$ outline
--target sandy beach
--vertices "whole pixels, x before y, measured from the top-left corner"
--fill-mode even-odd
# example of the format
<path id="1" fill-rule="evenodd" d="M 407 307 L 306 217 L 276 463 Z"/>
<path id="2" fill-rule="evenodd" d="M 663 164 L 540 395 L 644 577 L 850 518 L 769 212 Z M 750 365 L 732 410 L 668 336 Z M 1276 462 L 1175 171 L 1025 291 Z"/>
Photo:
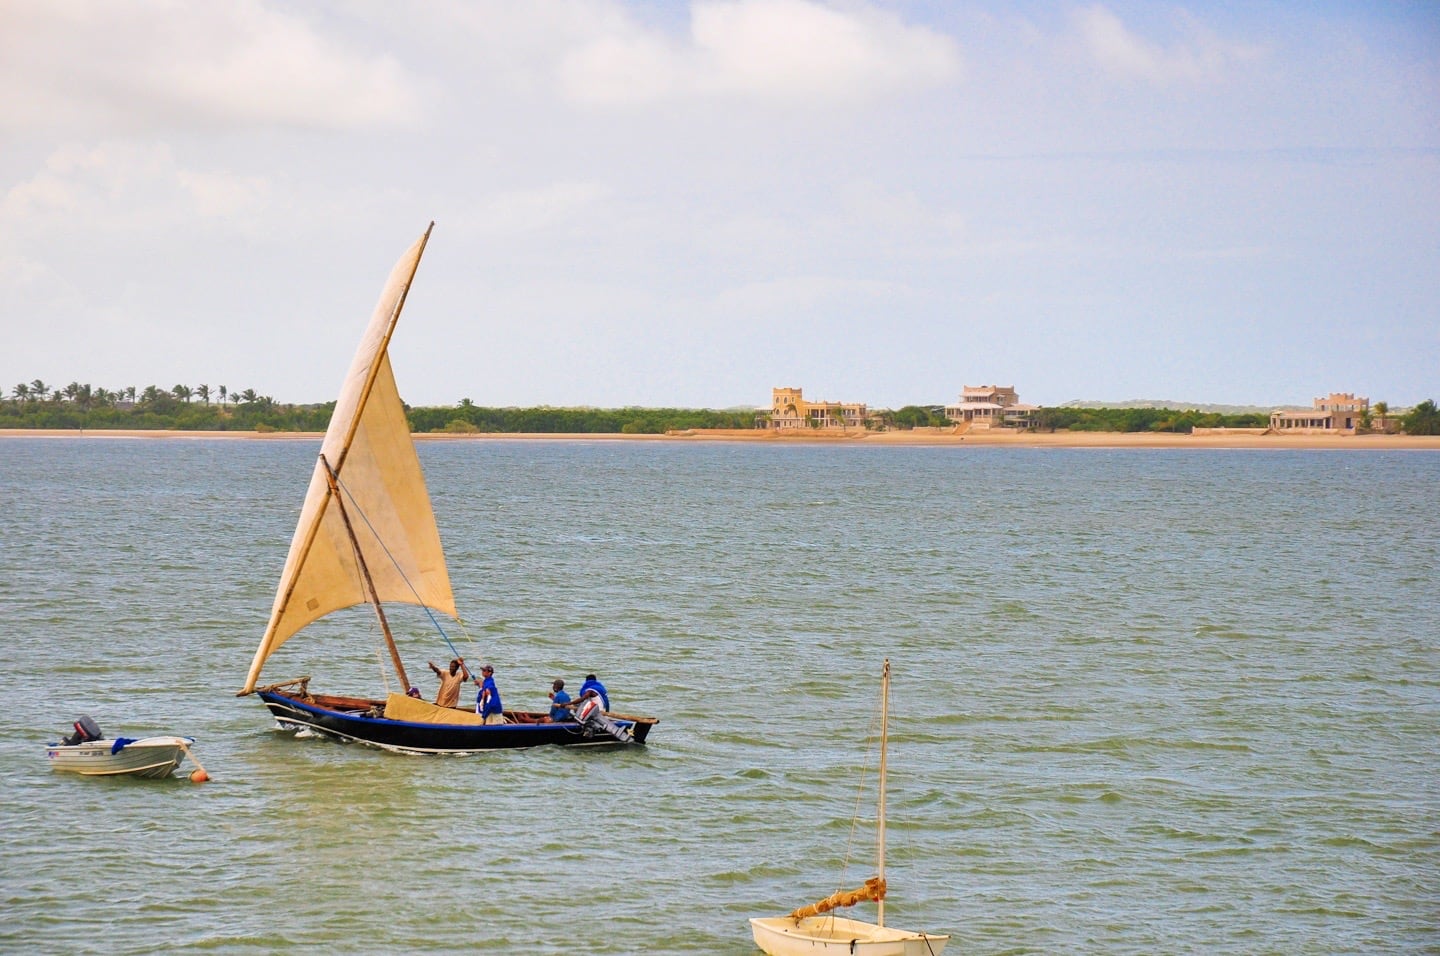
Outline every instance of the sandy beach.
<path id="1" fill-rule="evenodd" d="M 1169 433 L 1069 432 L 1040 433 L 993 430 L 959 434 L 949 429 L 922 428 L 909 431 L 869 432 L 804 432 L 795 434 L 767 431 L 693 429 L 661 435 L 566 433 L 426 433 L 413 436 L 420 441 L 526 440 L 691 442 L 706 441 L 824 444 L 847 443 L 908 446 L 939 445 L 994 447 L 1251 449 L 1260 450 L 1303 449 L 1364 450 L 1440 450 L 1440 436 L 1311 434 L 1299 435 L 1258 434 L 1252 433 L 1190 435 Z M 324 437 L 321 433 L 216 431 L 0 429 L 0 437 L 71 439 L 77 438 L 194 440 L 199 439 L 312 440 Z"/>

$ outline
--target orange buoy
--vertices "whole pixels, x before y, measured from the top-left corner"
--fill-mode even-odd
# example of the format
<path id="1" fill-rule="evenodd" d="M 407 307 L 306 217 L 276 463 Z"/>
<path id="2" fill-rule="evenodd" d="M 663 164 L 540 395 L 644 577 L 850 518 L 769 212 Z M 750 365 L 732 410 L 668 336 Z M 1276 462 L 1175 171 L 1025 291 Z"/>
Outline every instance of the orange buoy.
<path id="1" fill-rule="evenodd" d="M 182 743 L 182 747 L 187 757 L 195 764 L 197 769 L 193 770 L 189 776 L 190 782 L 199 783 L 203 783 L 210 779 L 208 774 L 188 746 Z"/>

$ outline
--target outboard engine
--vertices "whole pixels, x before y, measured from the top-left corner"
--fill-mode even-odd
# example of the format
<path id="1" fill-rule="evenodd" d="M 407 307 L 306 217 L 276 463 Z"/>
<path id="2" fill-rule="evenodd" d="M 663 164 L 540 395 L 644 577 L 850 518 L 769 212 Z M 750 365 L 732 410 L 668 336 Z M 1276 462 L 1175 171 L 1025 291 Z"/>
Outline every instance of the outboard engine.
<path id="1" fill-rule="evenodd" d="M 586 737 L 598 734 L 608 734 L 620 742 L 628 744 L 633 742 L 633 734 L 630 729 L 611 718 L 606 714 L 597 696 L 587 696 L 575 710 L 576 719 L 581 725 Z"/>
<path id="2" fill-rule="evenodd" d="M 83 715 L 73 723 L 74 733 L 64 739 L 63 743 L 68 746 L 72 746 L 82 743 L 101 739 L 102 735 L 100 728 L 94 719 L 88 715 Z"/>

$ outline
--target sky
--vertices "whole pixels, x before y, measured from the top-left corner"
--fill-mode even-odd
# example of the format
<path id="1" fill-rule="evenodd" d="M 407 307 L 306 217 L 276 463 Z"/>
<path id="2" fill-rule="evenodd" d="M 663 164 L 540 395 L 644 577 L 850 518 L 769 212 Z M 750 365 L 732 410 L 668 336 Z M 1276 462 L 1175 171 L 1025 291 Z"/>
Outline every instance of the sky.
<path id="1" fill-rule="evenodd" d="M 332 401 L 391 265 L 433 220 L 436 224 L 390 352 L 403 399 L 414 405 L 766 407 L 773 386 L 801 386 L 806 398 L 888 408 L 954 402 L 965 385 L 1011 385 L 1028 404 L 1147 399 L 1260 406 L 1301 405 L 1338 390 L 1403 407 L 1440 396 L 1440 8 L 1431 2 L 966 2 L 962 0 L 463 0 L 321 2 L 0 0 L 0 392 L 22 383 L 249 388 L 287 403 Z"/>

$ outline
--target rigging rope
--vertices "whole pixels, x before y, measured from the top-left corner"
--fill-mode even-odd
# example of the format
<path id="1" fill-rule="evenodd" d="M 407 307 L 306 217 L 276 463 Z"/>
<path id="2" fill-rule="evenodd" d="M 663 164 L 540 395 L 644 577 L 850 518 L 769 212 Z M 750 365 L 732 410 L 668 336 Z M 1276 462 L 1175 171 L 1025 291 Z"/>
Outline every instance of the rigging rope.
<path id="1" fill-rule="evenodd" d="M 865 900 L 879 901 L 885 897 L 885 881 L 877 876 L 866 880 L 863 887 L 850 891 L 844 890 L 860 826 L 861 808 L 868 790 L 872 768 L 872 758 L 876 754 L 881 703 L 877 703 L 871 715 L 866 734 L 866 752 L 861 767 L 855 795 L 855 806 L 850 827 L 839 881 L 835 892 L 824 900 L 792 912 L 791 917 L 797 920 L 803 916 L 818 915 L 839 906 L 849 906 Z M 852 895 L 856 897 L 846 902 L 835 902 Z M 873 890 L 878 892 L 877 896 L 861 895 Z"/>
<path id="2" fill-rule="evenodd" d="M 372 633 L 377 639 L 374 649 L 377 660 L 377 669 L 388 697 L 389 685 L 387 669 L 384 662 L 383 630 L 380 625 L 378 618 L 372 615 Z M 358 542 L 352 535 L 350 540 L 354 565 L 355 586 L 359 591 L 366 589 L 360 567 L 365 563 Z M 341 487 L 338 477 L 332 472 L 337 487 Z M 357 503 L 355 511 L 361 513 Z M 355 503 L 352 495 L 350 500 Z"/>
<path id="3" fill-rule="evenodd" d="M 382 550 L 415 598 L 415 604 L 423 609 L 429 619 L 451 651 L 453 657 L 459 658 L 460 656 L 453 643 L 430 607 L 421 598 L 417 590 L 393 555 L 383 539 L 368 518 L 368 516 L 337 473 L 335 479 L 337 485 L 344 493 L 354 507 L 355 512 L 369 529 Z M 461 628 L 463 633 L 464 628 L 462 623 Z"/>

